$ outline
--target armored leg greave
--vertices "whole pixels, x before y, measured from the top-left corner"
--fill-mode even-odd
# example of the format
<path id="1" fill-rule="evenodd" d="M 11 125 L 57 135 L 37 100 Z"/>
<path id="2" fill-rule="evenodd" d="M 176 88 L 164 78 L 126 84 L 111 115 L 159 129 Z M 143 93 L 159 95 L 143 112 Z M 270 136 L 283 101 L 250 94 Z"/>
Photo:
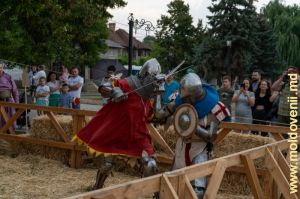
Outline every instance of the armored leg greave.
<path id="1" fill-rule="evenodd" d="M 107 157 L 109 158 L 105 159 L 103 163 L 100 167 L 97 172 L 96 181 L 94 186 L 93 189 L 94 190 L 98 189 L 103 188 L 105 180 L 106 180 L 109 175 L 112 171 L 114 166 L 114 157 Z"/>

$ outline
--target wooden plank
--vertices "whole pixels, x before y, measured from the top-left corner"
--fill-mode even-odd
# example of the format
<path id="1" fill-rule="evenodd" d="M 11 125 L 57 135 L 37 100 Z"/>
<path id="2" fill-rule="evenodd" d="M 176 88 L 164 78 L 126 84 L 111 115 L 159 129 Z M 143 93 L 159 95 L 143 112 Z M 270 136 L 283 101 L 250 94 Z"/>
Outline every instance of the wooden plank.
<path id="1" fill-rule="evenodd" d="M 289 182 L 288 181 L 285 177 L 283 173 L 273 155 L 268 148 L 267 150 L 266 148 L 266 157 L 268 160 L 269 164 L 266 165 L 267 168 L 270 172 L 275 181 L 278 186 L 278 188 L 283 195 L 286 199 L 297 199 L 299 198 L 295 195 L 297 194 L 290 194 L 289 186 Z"/>
<path id="2" fill-rule="evenodd" d="M 81 168 L 82 164 L 82 160 L 83 152 L 81 151 L 75 151 L 76 155 L 76 159 L 75 168 Z"/>
<path id="3" fill-rule="evenodd" d="M 175 191 L 167 176 L 163 174 L 161 178 L 160 195 L 160 199 L 179 199 L 176 192 Z"/>
<path id="4" fill-rule="evenodd" d="M 278 164 L 283 173 L 287 180 L 288 178 L 289 180 L 290 174 L 290 167 L 283 155 L 281 151 L 278 149 L 276 149 L 278 154 Z"/>
<path id="5" fill-rule="evenodd" d="M 222 122 L 219 124 L 219 128 L 225 128 L 235 130 L 248 130 L 255 131 L 270 132 L 276 134 L 280 133 L 278 134 L 286 133 L 290 131 L 289 127 L 279 126 L 271 125 L 253 124 L 240 123 L 228 122 Z M 298 129 L 297 132 L 300 133 L 300 129 Z"/>
<path id="6" fill-rule="evenodd" d="M 185 183 L 185 192 L 184 197 L 181 198 L 192 199 L 196 199 L 198 198 L 189 180 L 186 175 L 184 175 Z"/>
<path id="7" fill-rule="evenodd" d="M 57 133 L 61 136 L 65 143 L 66 142 L 70 142 L 70 140 L 66 134 L 64 130 L 61 126 L 56 119 L 56 118 L 52 112 L 45 112 L 50 119 L 51 122 L 54 126 L 57 131 Z"/>
<path id="8" fill-rule="evenodd" d="M 70 155 L 69 164 L 71 168 L 76 168 L 76 151 L 74 150 L 72 150 Z"/>
<path id="9" fill-rule="evenodd" d="M 35 110 L 52 112 L 59 113 L 68 113 L 73 115 L 73 114 L 89 116 L 95 116 L 97 112 L 98 111 L 82 110 L 78 110 L 70 109 L 59 107 L 40 106 L 39 105 L 31 104 L 18 103 L 6 102 L 0 101 L 0 106 L 7 107 L 12 107 L 18 109 L 28 109 Z"/>
<path id="10" fill-rule="evenodd" d="M 276 145 L 281 150 L 287 149 L 290 146 L 286 139 L 281 141 L 277 142 L 258 147 L 240 152 L 223 157 L 208 161 L 204 163 L 200 164 L 194 165 L 173 171 L 164 173 L 166 175 L 171 177 L 169 178 L 175 178 L 179 175 L 185 173 L 189 180 L 193 180 L 200 177 L 210 175 L 214 170 L 217 161 L 223 160 L 226 161 L 226 167 L 230 167 L 240 165 L 242 164 L 240 158 L 240 154 L 248 155 L 252 159 L 256 159 L 262 157 L 266 154 L 266 148 L 271 147 Z M 71 199 L 80 198 L 89 196 L 92 197 L 98 197 L 100 198 L 106 194 L 114 192 L 116 195 L 125 196 L 126 193 L 132 193 L 135 199 L 139 196 L 144 196 L 156 192 L 160 190 L 160 181 L 161 174 L 156 175 L 145 178 L 114 186 L 91 192 L 86 193 L 75 196 L 68 198 Z M 298 142 L 300 139 L 300 137 L 298 137 Z"/>
<path id="11" fill-rule="evenodd" d="M 249 157 L 248 155 L 241 155 L 240 157 L 242 162 L 244 165 L 248 182 L 250 185 L 250 187 L 255 198 L 259 199 L 263 199 L 263 192 L 259 182 L 258 176 L 256 172 L 255 166 L 253 162 Z"/>
<path id="12" fill-rule="evenodd" d="M 245 167 L 243 165 L 239 165 L 237 166 L 233 166 L 226 169 L 226 172 L 237 173 L 238 173 L 246 174 Z M 255 168 L 257 169 L 255 169 L 258 176 L 264 176 L 266 174 L 267 170 L 265 169 Z"/>
<path id="13" fill-rule="evenodd" d="M 157 174 L 159 175 L 156 175 L 145 178 L 134 180 L 133 181 L 117 185 L 112 186 L 86 193 L 84 193 L 74 196 L 69 197 L 66 199 L 81 199 L 85 197 L 90 197 L 101 198 L 108 195 L 112 193 L 114 193 L 115 196 L 119 196 L 123 198 L 126 198 L 128 193 L 130 193 L 132 197 L 130 198 L 136 198 L 142 196 L 148 195 L 155 192 L 158 192 L 160 189 L 161 180 L 162 174 Z"/>
<path id="14" fill-rule="evenodd" d="M 10 127 L 12 127 L 13 124 L 17 119 L 25 110 L 26 109 L 18 109 L 20 110 L 16 110 L 18 111 L 10 118 L 8 122 L 6 122 L 4 126 L 0 129 L 2 133 L 6 132 Z"/>
<path id="15" fill-rule="evenodd" d="M 9 120 L 9 117 L 6 112 L 4 107 L 2 106 L 1 105 L 0 110 L 1 115 L 5 122 L 6 124 Z M 8 129 L 11 134 L 15 134 L 15 132 L 13 128 L 12 129 L 12 125 L 11 127 L 10 125 Z"/>
<path id="16" fill-rule="evenodd" d="M 273 177 L 270 171 L 270 175 L 271 175 L 273 180 L 271 194 L 271 198 L 275 199 L 279 199 L 281 194 L 279 191 L 278 186 Z M 273 155 L 275 160 L 278 161 L 278 155 L 277 151 L 276 151 L 274 146 L 268 148 L 266 148 L 270 150 L 270 151 Z M 266 157 L 265 159 L 268 161 L 269 161 L 269 158 Z M 269 162 L 268 163 L 269 165 Z"/>
<path id="17" fill-rule="evenodd" d="M 153 124 L 148 123 L 147 126 L 148 129 L 150 134 L 151 138 L 161 146 L 162 146 L 166 153 L 170 154 L 170 155 L 174 156 L 174 153 L 167 143 L 165 141 L 163 138 L 153 125 Z"/>
<path id="18" fill-rule="evenodd" d="M 70 149 L 70 150 L 74 149 L 83 151 L 87 150 L 84 147 L 78 146 L 74 143 L 67 143 L 54 141 L 41 139 L 34 138 L 21 136 L 19 135 L 1 134 L 0 135 L 0 139 L 3 139 L 10 142 L 11 141 L 25 142 L 28 143 L 40 145 L 52 147 L 64 149 Z"/>
<path id="19" fill-rule="evenodd" d="M 217 137 L 214 143 L 214 144 L 218 144 L 233 130 L 229 129 L 222 129 L 220 130 L 222 131 L 218 132 Z"/>
<path id="20" fill-rule="evenodd" d="M 284 140 L 284 138 L 281 134 L 271 133 L 275 140 L 277 141 Z"/>
<path id="21" fill-rule="evenodd" d="M 281 151 L 277 148 L 278 154 L 278 164 L 283 172 L 286 178 L 286 179 L 290 179 L 290 166 L 289 164 L 283 155 Z M 298 189 L 300 188 L 300 184 L 299 179 L 297 179 Z M 300 191 L 297 192 L 297 197 L 300 198 Z"/>
<path id="22" fill-rule="evenodd" d="M 227 164 L 225 160 L 218 160 L 220 161 L 216 162 L 216 165 L 213 172 L 211 177 L 204 196 L 204 199 L 215 199 L 221 183 L 227 166 L 226 164 Z"/>
<path id="23" fill-rule="evenodd" d="M 74 135 L 78 133 L 78 127 L 77 129 L 78 125 L 77 127 L 78 120 L 78 116 L 77 115 L 73 115 L 72 117 L 73 121 L 73 131 Z"/>
<path id="24" fill-rule="evenodd" d="M 79 115 L 78 117 L 77 128 L 77 132 L 79 132 L 85 125 L 84 126 L 85 116 L 83 115 Z"/>

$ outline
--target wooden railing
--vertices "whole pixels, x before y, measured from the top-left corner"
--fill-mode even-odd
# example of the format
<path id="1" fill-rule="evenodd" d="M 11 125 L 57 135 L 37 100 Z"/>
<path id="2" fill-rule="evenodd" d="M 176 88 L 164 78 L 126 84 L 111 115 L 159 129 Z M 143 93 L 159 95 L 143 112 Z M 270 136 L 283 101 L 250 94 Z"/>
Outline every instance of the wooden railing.
<path id="1" fill-rule="evenodd" d="M 223 157 L 200 164 L 194 165 L 173 171 L 164 173 L 118 185 L 90 192 L 67 198 L 68 199 L 91 199 L 93 198 L 102 199 L 137 198 L 159 192 L 161 199 L 179 199 L 177 198 L 193 199 L 197 198 L 190 183 L 190 181 L 200 177 L 210 176 L 210 178 L 204 198 L 207 199 L 215 199 L 225 172 L 234 167 L 239 167 L 243 169 L 245 173 L 252 192 L 255 198 L 264 199 L 278 199 L 281 194 L 287 199 L 300 199 L 300 192 L 290 194 L 290 190 L 289 181 L 290 175 L 289 152 L 287 152 L 287 157 L 283 156 L 282 150 L 289 150 L 289 144 L 287 140 L 282 140 L 276 142 Z M 264 157 L 264 167 L 263 174 L 264 186 L 262 188 L 259 182 L 257 169 L 255 168 L 253 160 L 257 159 Z M 300 139 L 298 136 L 298 143 L 300 143 Z M 299 179 L 297 185 L 300 187 Z"/>
<path id="2" fill-rule="evenodd" d="M 69 163 L 72 168 L 76 168 L 80 167 L 82 159 L 82 152 L 86 150 L 85 148 L 77 145 L 73 143 L 59 123 L 56 118 L 54 114 L 67 114 L 72 116 L 73 122 L 73 134 L 77 133 L 87 122 L 87 116 L 94 116 L 97 111 L 77 110 L 70 109 L 51 107 L 41 106 L 30 104 L 20 104 L 4 102 L 0 102 L 0 116 L 5 120 L 5 124 L 0 130 L 0 139 L 3 139 L 7 141 L 14 141 L 46 146 L 70 150 L 71 152 Z M 32 137 L 25 137 L 20 135 L 16 135 L 13 125 L 16 121 L 26 109 L 39 111 L 43 111 L 45 115 L 47 115 L 55 128 L 57 133 L 60 137 L 62 141 L 57 141 L 41 139 L 36 138 Z M 4 108 L 14 108 L 18 111 L 11 117 L 8 116 Z"/>

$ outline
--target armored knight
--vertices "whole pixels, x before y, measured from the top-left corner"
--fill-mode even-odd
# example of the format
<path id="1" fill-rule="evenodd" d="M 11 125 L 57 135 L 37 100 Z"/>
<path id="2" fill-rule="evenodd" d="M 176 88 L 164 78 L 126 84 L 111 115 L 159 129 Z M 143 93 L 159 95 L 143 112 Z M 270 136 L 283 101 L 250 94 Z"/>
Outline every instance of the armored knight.
<path id="1" fill-rule="evenodd" d="M 152 106 L 150 102 L 150 98 L 154 97 L 155 91 L 158 87 L 157 83 L 162 77 L 160 75 L 161 69 L 160 65 L 156 59 L 150 59 L 145 63 L 137 76 L 130 76 L 126 78 L 110 82 L 106 82 L 100 85 L 98 90 L 102 96 L 112 99 L 103 108 L 99 110 L 94 118 L 82 129 L 76 135 L 73 140 L 88 147 L 89 151 L 97 156 L 102 155 L 106 156 L 104 161 L 97 173 L 96 182 L 94 189 L 102 188 L 106 179 L 114 166 L 115 156 L 124 156 L 138 158 L 142 157 L 143 169 L 143 176 L 153 175 L 156 171 L 156 163 L 153 157 L 154 151 L 151 143 L 151 139 L 146 124 L 150 115 L 152 115 Z"/>
<path id="2" fill-rule="evenodd" d="M 220 102 L 216 90 L 210 86 L 202 83 L 200 78 L 194 73 L 188 73 L 181 80 L 180 94 L 173 103 L 169 104 L 161 110 L 155 110 L 156 117 L 162 119 L 171 115 L 174 115 L 174 126 L 175 130 L 180 136 L 177 141 L 175 151 L 175 157 L 172 169 L 177 169 L 194 164 L 205 162 L 209 159 L 212 149 L 214 141 L 217 135 L 218 122 L 229 120 L 230 114 L 229 110 Z M 199 198 L 203 198 L 207 183 L 206 177 L 201 177 L 191 182 L 198 197 Z"/>

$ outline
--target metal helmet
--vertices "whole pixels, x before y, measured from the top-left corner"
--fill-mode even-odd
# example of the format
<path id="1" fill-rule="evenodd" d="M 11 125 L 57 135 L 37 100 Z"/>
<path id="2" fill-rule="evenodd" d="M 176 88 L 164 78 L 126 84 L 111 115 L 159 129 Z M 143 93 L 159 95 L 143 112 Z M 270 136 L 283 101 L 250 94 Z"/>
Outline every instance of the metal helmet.
<path id="1" fill-rule="evenodd" d="M 188 73 L 181 79 L 180 84 L 181 86 L 180 91 L 180 95 L 182 98 L 190 96 L 191 97 L 196 97 L 201 95 L 203 91 L 202 84 L 200 77 L 197 74 L 193 73 Z"/>
<path id="2" fill-rule="evenodd" d="M 156 58 L 153 58 L 145 62 L 140 71 L 139 70 L 139 74 L 142 78 L 143 77 L 147 76 L 147 74 L 151 74 L 149 75 L 154 76 L 160 73 L 161 71 L 161 67 L 159 63 Z"/>

